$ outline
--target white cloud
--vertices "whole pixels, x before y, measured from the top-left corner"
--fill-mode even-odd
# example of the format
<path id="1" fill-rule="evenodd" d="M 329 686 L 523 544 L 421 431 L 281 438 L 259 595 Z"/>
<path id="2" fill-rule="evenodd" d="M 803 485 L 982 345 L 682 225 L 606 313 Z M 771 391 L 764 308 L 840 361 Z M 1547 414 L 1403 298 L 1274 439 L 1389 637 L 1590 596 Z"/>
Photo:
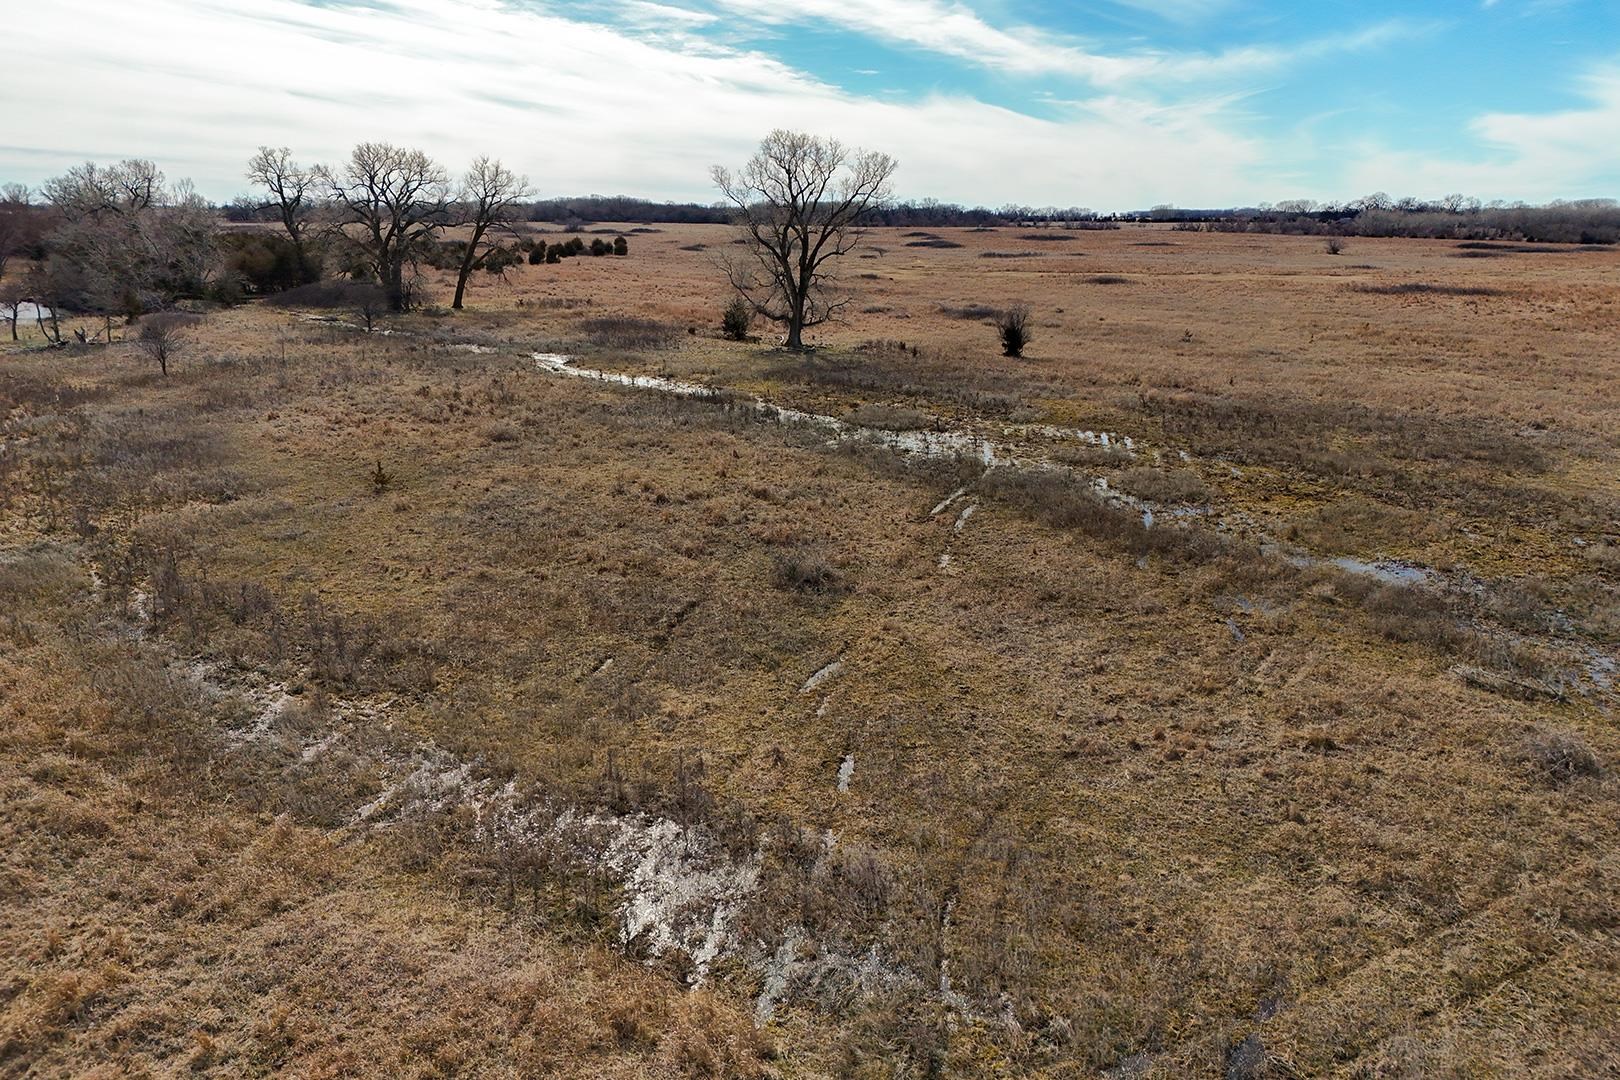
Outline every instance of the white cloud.
<path id="1" fill-rule="evenodd" d="M 1481 145 L 1481 153 L 1465 158 L 1421 154 L 1374 144 L 1359 146 L 1348 172 L 1352 192 L 1380 190 L 1431 196 L 1458 190 L 1484 197 L 1542 201 L 1554 198 L 1620 194 L 1614 189 L 1620 165 L 1620 60 L 1589 70 L 1575 85 L 1587 102 L 1583 107 L 1544 113 L 1488 113 L 1473 119 L 1468 128 Z"/>
<path id="2" fill-rule="evenodd" d="M 423 148 L 455 168 L 481 152 L 501 156 L 546 194 L 625 193 L 708 201 L 707 166 L 740 163 L 764 133 L 777 125 L 819 132 L 896 155 L 901 194 L 959 200 L 1133 208 L 1170 201 L 1183 205 L 1231 205 L 1289 193 L 1357 195 L 1372 190 L 1534 198 L 1587 194 L 1620 176 L 1620 63 L 1593 72 L 1581 86 L 1590 100 L 1582 108 L 1542 115 L 1502 113 L 1480 117 L 1472 129 L 1481 152 L 1448 160 L 1376 145 L 1324 147 L 1281 127 L 1267 136 L 1227 72 L 1251 72 L 1323 49 L 1371 46 L 1409 28 L 1374 28 L 1342 42 L 1297 46 L 1285 58 L 1262 48 L 1206 57 L 1148 57 L 1210 85 L 1140 80 L 1144 58 L 1109 58 L 1099 72 L 1137 65 L 1096 94 L 1069 82 L 1050 95 L 1031 94 L 1037 116 L 951 93 L 918 99 L 850 92 L 795 69 L 774 56 L 697 37 L 675 3 L 627 0 L 607 9 L 613 19 L 629 10 L 654 25 L 601 24 L 500 0 L 210 0 L 144 0 L 139 6 L 110 0 L 52 0 L 9 26 L 8 61 L 0 70 L 0 99 L 8 103 L 8 135 L 0 151 L 0 178 L 35 182 L 87 158 L 152 157 L 173 177 L 192 176 L 209 196 L 225 199 L 244 188 L 243 164 L 258 144 L 289 145 L 302 160 L 335 160 L 362 139 L 384 139 Z M 1040 49 L 1009 31 L 993 45 L 1013 63 L 1035 64 Z M 938 49 L 964 48 L 975 22 L 946 23 L 930 32 Z M 876 21 L 891 5 L 855 0 L 840 9 Z M 938 6 L 938 0 L 892 0 L 913 17 Z"/>
<path id="3" fill-rule="evenodd" d="M 707 166 L 741 161 L 765 132 L 777 125 L 824 132 L 898 156 L 902 192 L 967 200 L 1130 206 L 1166 199 L 1225 201 L 1252 190 L 1265 151 L 1218 102 L 1193 101 L 1171 110 L 1123 94 L 1078 104 L 1042 119 L 955 95 L 908 102 L 853 96 L 755 51 L 668 45 L 626 31 L 483 0 L 393 0 L 389 4 L 313 6 L 293 0 L 145 0 L 139 7 L 86 0 L 56 0 L 13 28 L 0 97 L 25 104 L 11 130 L 26 152 L 0 150 L 0 171 L 51 174 L 85 157 L 151 156 L 173 176 L 192 175 L 207 194 L 224 198 L 245 187 L 241 167 L 257 144 L 290 145 L 301 159 L 336 159 L 359 139 L 378 138 L 419 146 L 455 166 L 481 151 L 500 155 L 547 193 L 624 191 L 656 197 L 709 198 Z M 75 40 L 69 78 L 55 42 Z"/>

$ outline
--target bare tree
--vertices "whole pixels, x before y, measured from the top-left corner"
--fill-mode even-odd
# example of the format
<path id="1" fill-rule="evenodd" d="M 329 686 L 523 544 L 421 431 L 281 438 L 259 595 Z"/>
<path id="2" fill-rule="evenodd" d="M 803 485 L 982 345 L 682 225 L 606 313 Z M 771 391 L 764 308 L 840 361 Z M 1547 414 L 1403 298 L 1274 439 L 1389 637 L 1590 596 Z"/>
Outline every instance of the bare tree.
<path id="1" fill-rule="evenodd" d="M 19 253 L 24 244 L 33 209 L 30 205 L 31 193 L 27 187 L 19 184 L 7 184 L 0 188 L 0 278 L 3 278 L 10 258 Z"/>
<path id="2" fill-rule="evenodd" d="M 318 187 L 318 178 L 315 170 L 302 167 L 293 162 L 289 148 L 273 148 L 262 146 L 248 163 L 247 180 L 268 192 L 270 200 L 264 207 L 274 206 L 293 247 L 301 276 L 307 280 L 311 275 L 311 264 L 306 245 L 307 233 Z"/>
<path id="3" fill-rule="evenodd" d="M 519 201 L 534 194 L 526 178 L 512 173 L 500 161 L 481 156 L 475 160 L 463 180 L 458 198 L 462 223 L 473 228 L 460 264 L 452 308 L 462 309 L 466 285 L 473 271 L 484 266 L 493 246 L 484 243 L 490 230 L 511 232 Z"/>
<path id="4" fill-rule="evenodd" d="M 746 254 L 739 258 L 725 257 L 722 264 L 731 284 L 758 314 L 786 326 L 786 347 L 803 349 L 802 330 L 834 318 L 851 300 L 833 289 L 832 263 L 855 248 L 861 240 L 860 223 L 869 211 L 884 204 L 892 193 L 890 181 L 898 163 L 883 153 L 846 150 L 839 141 L 777 129 L 764 139 L 757 153 L 735 174 L 717 165 L 711 171 L 712 180 L 734 207 Z"/>
<path id="5" fill-rule="evenodd" d="M 193 320 L 185 316 L 173 313 L 160 313 L 145 320 L 136 339 L 137 347 L 151 358 L 157 361 L 162 375 L 167 376 L 169 361 L 179 350 L 183 342 L 183 331 Z"/>
<path id="6" fill-rule="evenodd" d="M 25 298 L 33 302 L 36 321 L 41 332 L 49 344 L 60 347 L 63 343 L 59 319 L 59 302 L 56 291 L 55 277 L 45 266 L 37 265 L 30 270 L 23 283 Z M 50 322 L 47 327 L 46 311 L 50 312 Z"/>
<path id="7" fill-rule="evenodd" d="M 19 282 L 0 281 L 0 316 L 6 319 L 9 324 L 11 340 L 15 342 L 19 341 L 18 322 L 21 307 L 29 298 L 23 285 Z"/>
<path id="8" fill-rule="evenodd" d="M 388 297 L 385 289 L 375 284 L 368 282 L 354 282 L 346 287 L 344 294 L 362 328 L 368 333 L 375 332 L 379 320 L 388 309 Z"/>
<path id="9" fill-rule="evenodd" d="M 406 267 L 449 219 L 450 183 L 446 171 L 423 152 L 380 143 L 362 143 L 354 149 L 348 161 L 334 171 L 322 165 L 317 172 L 347 223 L 358 227 L 359 237 L 354 237 L 386 295 L 390 311 L 406 311 L 411 299 L 406 277 Z"/>
<path id="10" fill-rule="evenodd" d="M 71 168 L 63 175 L 47 181 L 42 193 L 70 222 L 106 214 L 129 217 L 159 204 L 163 196 L 165 177 L 152 161 L 138 159 L 129 159 L 110 166 L 99 166 L 92 162 Z"/>
<path id="11" fill-rule="evenodd" d="M 72 309 L 135 314 L 163 306 L 179 297 L 203 295 L 218 272 L 217 220 L 209 206 L 183 181 L 169 188 L 161 171 L 150 161 L 128 160 L 108 167 L 87 163 L 47 182 L 43 192 L 62 217 L 62 224 L 47 237 L 47 292 Z"/>

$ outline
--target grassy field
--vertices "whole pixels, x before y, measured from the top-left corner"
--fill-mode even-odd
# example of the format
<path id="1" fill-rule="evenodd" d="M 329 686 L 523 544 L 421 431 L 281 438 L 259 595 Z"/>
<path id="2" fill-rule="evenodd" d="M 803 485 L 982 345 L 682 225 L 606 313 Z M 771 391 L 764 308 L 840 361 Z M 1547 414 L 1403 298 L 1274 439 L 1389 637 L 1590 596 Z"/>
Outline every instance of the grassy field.
<path id="1" fill-rule="evenodd" d="M 464 313 L 418 312 L 375 334 L 263 303 L 208 314 L 162 377 L 131 344 L 47 351 L 27 326 L 0 363 L 0 1075 L 809 1076 L 1596 1076 L 1620 1070 L 1620 692 L 1620 304 L 1614 251 L 1485 252 L 1439 241 L 1355 240 L 1336 258 L 1317 239 L 1139 230 L 879 230 L 843 270 L 856 303 L 804 356 L 720 338 L 722 227 L 626 228 L 628 258 L 582 258 L 475 281 Z M 990 315 L 1018 301 L 1033 307 L 1034 342 L 1023 361 L 1000 357 Z"/>

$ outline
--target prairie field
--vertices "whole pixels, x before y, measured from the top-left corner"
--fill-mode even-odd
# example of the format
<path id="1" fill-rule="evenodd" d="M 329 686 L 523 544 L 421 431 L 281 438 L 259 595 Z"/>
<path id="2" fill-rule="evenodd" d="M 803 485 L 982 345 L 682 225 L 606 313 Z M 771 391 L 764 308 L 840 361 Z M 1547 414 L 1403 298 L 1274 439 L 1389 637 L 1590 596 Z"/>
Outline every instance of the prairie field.
<path id="1" fill-rule="evenodd" d="M 1126 229 L 874 229 L 839 268 L 852 302 L 804 354 L 720 335 L 728 227 L 620 224 L 630 253 L 477 275 L 461 312 L 431 306 L 365 333 L 348 313 L 265 301 L 209 311 L 187 331 L 165 378 L 133 342 L 51 349 L 26 321 L 0 356 L 0 1076 L 1587 1077 L 1620 1074 L 1620 251 L 1353 237 L 1336 257 L 1317 238 Z M 1033 312 L 1025 358 L 1002 357 L 993 316 L 1020 302 Z M 438 274 L 428 300 L 447 304 L 453 276 Z"/>

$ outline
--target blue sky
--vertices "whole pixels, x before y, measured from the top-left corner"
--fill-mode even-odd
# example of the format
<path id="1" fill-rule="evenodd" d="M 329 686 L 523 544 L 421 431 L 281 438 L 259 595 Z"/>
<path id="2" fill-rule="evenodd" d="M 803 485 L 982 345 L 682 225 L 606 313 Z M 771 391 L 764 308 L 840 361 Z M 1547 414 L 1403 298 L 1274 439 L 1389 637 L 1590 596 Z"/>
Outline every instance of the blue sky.
<path id="1" fill-rule="evenodd" d="M 901 196 L 1122 209 L 1152 205 L 1219 206 L 1294 198 L 1348 199 L 1376 190 L 1433 197 L 1453 192 L 1526 201 L 1620 195 L 1620 3 L 1615 0 L 1318 0 L 1308 3 L 1218 0 L 609 0 L 53 0 L 11 24 L 0 90 L 10 118 L 0 142 L 0 179 L 34 183 L 82 160 L 145 156 L 221 200 L 243 189 L 242 165 L 259 144 L 287 145 L 306 161 L 335 159 L 357 140 L 380 138 L 422 147 L 455 169 L 480 152 L 502 157 L 547 194 L 603 192 L 710 201 L 707 166 L 736 163 L 775 125 L 816 131 L 897 156 Z"/>

